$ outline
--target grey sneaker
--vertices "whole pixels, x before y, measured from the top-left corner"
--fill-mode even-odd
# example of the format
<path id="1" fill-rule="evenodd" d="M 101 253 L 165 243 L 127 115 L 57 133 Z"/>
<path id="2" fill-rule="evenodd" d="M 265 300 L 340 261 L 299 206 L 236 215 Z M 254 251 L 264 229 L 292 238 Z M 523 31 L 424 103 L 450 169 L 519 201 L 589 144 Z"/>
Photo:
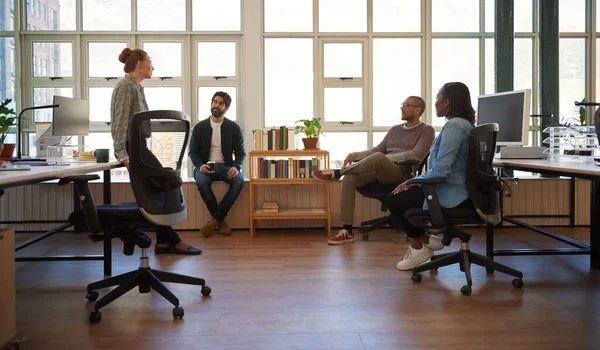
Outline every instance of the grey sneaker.
<path id="1" fill-rule="evenodd" d="M 409 246 L 407 251 L 402 261 L 398 262 L 397 269 L 403 271 L 410 270 L 415 267 L 425 262 L 430 259 L 433 255 L 432 250 L 427 247 L 423 245 L 421 249 L 415 249 Z"/>
<path id="2" fill-rule="evenodd" d="M 443 249 L 444 247 L 441 238 L 438 237 L 434 235 L 429 235 L 429 243 L 427 244 L 423 243 L 423 245 L 424 245 L 433 251 L 438 251 Z"/>

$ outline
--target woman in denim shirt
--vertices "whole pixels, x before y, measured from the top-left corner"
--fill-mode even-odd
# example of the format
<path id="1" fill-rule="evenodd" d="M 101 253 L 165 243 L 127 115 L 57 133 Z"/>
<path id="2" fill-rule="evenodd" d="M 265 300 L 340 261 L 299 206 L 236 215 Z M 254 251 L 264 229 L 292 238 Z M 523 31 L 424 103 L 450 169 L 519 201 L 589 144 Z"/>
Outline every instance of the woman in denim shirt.
<path id="1" fill-rule="evenodd" d="M 435 139 L 431 148 L 428 167 L 428 171 L 418 177 L 422 179 L 435 178 L 448 178 L 446 182 L 434 185 L 436 190 L 440 204 L 443 208 L 472 207 L 467 191 L 466 182 L 466 174 L 469 140 L 469 135 L 475 120 L 475 112 L 472 106 L 469 89 L 465 84 L 458 82 L 451 82 L 445 84 L 438 92 L 435 104 L 437 117 L 445 117 L 447 121 L 439 135 Z M 424 228 L 413 226 L 404 216 L 405 211 L 411 208 L 420 207 L 427 209 L 424 193 L 419 186 L 402 183 L 387 197 L 385 203 L 390 212 L 397 218 L 406 234 L 411 238 L 411 243 L 402 261 L 397 264 L 397 270 L 409 270 L 430 259 L 433 255 L 433 251 L 441 250 L 443 246 L 439 237 L 426 235 Z"/>

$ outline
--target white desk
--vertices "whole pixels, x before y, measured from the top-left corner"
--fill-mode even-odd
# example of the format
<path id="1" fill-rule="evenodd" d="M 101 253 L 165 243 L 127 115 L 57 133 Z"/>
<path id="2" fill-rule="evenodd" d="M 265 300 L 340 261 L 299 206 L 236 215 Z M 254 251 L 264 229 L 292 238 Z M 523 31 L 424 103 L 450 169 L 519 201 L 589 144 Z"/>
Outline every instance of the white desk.
<path id="1" fill-rule="evenodd" d="M 73 161 L 67 165 L 45 166 L 31 166 L 31 170 L 13 171 L 4 171 L 0 172 L 0 196 L 4 195 L 4 190 L 7 188 L 38 183 L 51 180 L 55 180 L 69 176 L 80 175 L 102 171 L 104 171 L 104 204 L 110 204 L 110 170 L 123 165 L 118 161 L 114 161 L 106 163 L 101 163 L 82 161 L 83 162 Z M 104 271 L 105 275 L 111 275 L 112 271 L 112 247 L 110 239 L 104 240 L 104 248 L 103 255 L 74 255 L 31 257 L 18 257 L 15 261 L 62 261 L 85 260 L 104 260 Z M 66 223 L 58 227 L 43 233 L 20 244 L 15 247 L 15 252 L 25 248 L 33 244 L 64 230 L 73 225 L 70 223 Z M 65 162 L 63 159 L 48 159 L 48 161 L 54 161 Z M 75 199 L 75 209 L 78 208 L 79 202 Z"/>
<path id="2" fill-rule="evenodd" d="M 595 164 L 592 157 L 561 156 L 555 160 L 537 159 L 494 159 L 493 166 L 501 168 L 518 170 L 560 176 L 565 176 L 590 180 L 591 186 L 590 246 L 570 238 L 530 225 L 526 224 L 514 219 L 502 217 L 507 221 L 530 229 L 575 247 L 576 248 L 543 249 L 539 250 L 524 249 L 493 250 L 493 240 L 488 239 L 488 255 L 492 257 L 496 255 L 557 255 L 590 254 L 590 267 L 594 269 L 600 269 L 600 167 Z"/>

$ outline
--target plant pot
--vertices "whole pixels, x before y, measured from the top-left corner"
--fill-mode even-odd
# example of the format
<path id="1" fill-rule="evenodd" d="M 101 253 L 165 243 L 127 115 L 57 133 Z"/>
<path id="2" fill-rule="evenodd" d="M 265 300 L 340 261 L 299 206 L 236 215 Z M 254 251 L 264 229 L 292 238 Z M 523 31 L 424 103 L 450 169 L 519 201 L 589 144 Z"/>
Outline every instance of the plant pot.
<path id="1" fill-rule="evenodd" d="M 303 143 L 304 145 L 304 149 L 307 150 L 313 150 L 318 149 L 317 145 L 319 140 L 318 138 L 302 138 Z"/>
<path id="2" fill-rule="evenodd" d="M 2 149 L 0 153 L 0 160 L 6 161 L 10 161 L 12 159 L 16 144 L 2 144 Z"/>

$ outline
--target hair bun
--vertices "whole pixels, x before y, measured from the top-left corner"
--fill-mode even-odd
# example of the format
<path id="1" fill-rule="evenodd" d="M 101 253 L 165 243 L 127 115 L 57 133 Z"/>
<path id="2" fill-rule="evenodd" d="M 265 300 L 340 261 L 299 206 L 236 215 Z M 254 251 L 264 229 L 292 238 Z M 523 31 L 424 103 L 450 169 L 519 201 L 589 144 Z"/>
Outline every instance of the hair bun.
<path id="1" fill-rule="evenodd" d="M 132 52 L 133 51 L 129 48 L 125 48 L 121 53 L 119 56 L 119 61 L 122 63 L 126 63 L 127 60 L 130 56 Z"/>

